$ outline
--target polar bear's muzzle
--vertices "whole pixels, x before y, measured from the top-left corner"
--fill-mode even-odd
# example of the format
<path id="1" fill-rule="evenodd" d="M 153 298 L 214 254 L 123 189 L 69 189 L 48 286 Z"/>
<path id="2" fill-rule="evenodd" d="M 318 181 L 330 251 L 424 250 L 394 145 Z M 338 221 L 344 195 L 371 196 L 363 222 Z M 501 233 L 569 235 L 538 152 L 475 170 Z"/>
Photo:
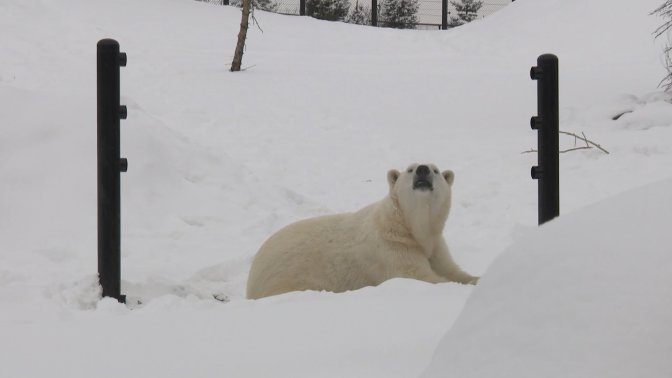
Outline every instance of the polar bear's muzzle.
<path id="1" fill-rule="evenodd" d="M 419 165 L 416 170 L 413 181 L 413 189 L 416 190 L 427 191 L 425 190 L 433 191 L 433 177 L 430 170 L 428 166 L 424 165 Z"/>

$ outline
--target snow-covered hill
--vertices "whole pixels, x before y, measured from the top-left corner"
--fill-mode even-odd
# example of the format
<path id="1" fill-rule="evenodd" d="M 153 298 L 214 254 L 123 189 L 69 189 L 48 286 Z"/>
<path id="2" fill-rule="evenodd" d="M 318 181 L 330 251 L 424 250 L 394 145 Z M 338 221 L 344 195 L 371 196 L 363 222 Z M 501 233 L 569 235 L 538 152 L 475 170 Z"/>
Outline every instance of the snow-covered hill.
<path id="1" fill-rule="evenodd" d="M 491 299 L 495 284 L 488 285 L 488 267 L 515 239 L 536 237 L 536 183 L 528 177 L 536 156 L 520 153 L 534 146 L 537 137 L 527 124 L 536 111 L 535 84 L 527 75 L 537 56 L 548 51 L 560 56 L 561 130 L 585 134 L 610 151 L 585 150 L 564 154 L 561 159 L 561 214 L 568 214 L 616 194 L 672 175 L 672 108 L 669 96 L 655 87 L 663 75 L 660 41 L 654 43 L 651 33 L 662 21 L 648 14 L 660 1 L 518 0 L 494 15 L 450 31 L 405 31 L 381 29 L 257 12 L 261 30 L 251 27 L 242 73 L 228 73 L 240 17 L 239 10 L 187 0 L 51 0 L 29 1 L 0 1 L 0 285 L 0 376 L 165 376 L 409 377 L 419 375 L 431 360 L 434 348 L 461 312 L 467 297 Z M 431 162 L 456 172 L 453 209 L 445 233 L 457 261 L 468 271 L 484 276 L 484 285 L 476 288 L 400 280 L 346 294 L 298 293 L 257 301 L 243 300 L 250 260 L 264 239 L 288 222 L 314 215 L 355 210 L 386 195 L 386 170 L 401 168 L 414 161 Z M 122 124 L 122 154 L 129 159 L 129 171 L 122 176 L 122 287 L 134 309 L 99 299 L 96 283 L 95 130 L 95 45 L 100 38 L 116 38 L 129 58 L 122 71 L 122 100 L 130 114 Z M 501 254 L 499 265 L 519 261 Z M 562 137 L 563 147 L 573 147 L 574 140 Z M 543 234 L 561 238 L 550 226 Z M 500 274 L 497 283 L 515 285 Z M 545 288 L 532 279 L 529 286 Z"/>

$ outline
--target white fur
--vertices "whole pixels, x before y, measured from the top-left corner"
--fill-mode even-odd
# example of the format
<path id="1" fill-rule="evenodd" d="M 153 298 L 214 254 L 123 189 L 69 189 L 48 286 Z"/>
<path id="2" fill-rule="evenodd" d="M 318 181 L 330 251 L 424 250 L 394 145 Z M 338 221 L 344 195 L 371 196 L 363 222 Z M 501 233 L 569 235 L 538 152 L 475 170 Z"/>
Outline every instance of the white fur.
<path id="1" fill-rule="evenodd" d="M 433 191 L 413 190 L 413 180 L 418 164 L 413 164 L 404 172 L 388 171 L 389 194 L 382 200 L 356 212 L 319 217 L 296 222 L 282 229 L 268 239 L 262 246 L 253 261 L 248 280 L 247 298 L 259 298 L 292 291 L 309 290 L 323 290 L 339 292 L 377 285 L 391 278 L 400 277 L 412 278 L 434 283 L 451 281 L 467 284 L 475 284 L 479 279 L 466 273 L 453 261 L 442 234 L 450 208 L 452 183 L 454 176 L 452 171 L 439 172 L 435 165 L 429 165 L 433 181 Z"/>

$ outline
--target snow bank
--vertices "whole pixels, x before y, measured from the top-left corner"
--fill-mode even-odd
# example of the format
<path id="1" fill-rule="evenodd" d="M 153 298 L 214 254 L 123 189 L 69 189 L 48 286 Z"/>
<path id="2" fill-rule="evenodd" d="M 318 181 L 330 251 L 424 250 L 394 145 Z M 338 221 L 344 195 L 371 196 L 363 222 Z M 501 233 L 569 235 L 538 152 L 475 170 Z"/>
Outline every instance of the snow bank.
<path id="1" fill-rule="evenodd" d="M 343 294 L 308 292 L 291 294 L 255 301 L 233 301 L 223 304 L 214 300 L 204 301 L 192 295 L 163 295 L 132 311 L 110 299 L 94 302 L 95 310 L 72 310 L 75 304 L 65 299 L 95 297 L 92 280 L 85 280 L 74 286 L 52 290 L 53 294 L 66 292 L 71 295 L 53 298 L 59 305 L 46 307 L 42 301 L 12 303 L 0 289 L 4 309 L 0 314 L 0 377 L 155 377 L 177 378 L 190 377 L 415 377 L 429 361 L 439 336 L 445 333 L 460 311 L 472 288 L 459 285 L 434 285 L 417 281 L 396 279 L 379 286 Z M 6 288 L 18 282 L 0 272 L 0 286 Z"/>
<path id="2" fill-rule="evenodd" d="M 672 212 L 672 179 L 617 196 L 551 222 L 514 244 L 495 261 L 470 297 L 460 317 L 442 340 L 424 377 L 456 377 L 467 378 L 490 377 L 625 377 L 672 377 L 672 274 L 671 234 L 669 217 Z"/>

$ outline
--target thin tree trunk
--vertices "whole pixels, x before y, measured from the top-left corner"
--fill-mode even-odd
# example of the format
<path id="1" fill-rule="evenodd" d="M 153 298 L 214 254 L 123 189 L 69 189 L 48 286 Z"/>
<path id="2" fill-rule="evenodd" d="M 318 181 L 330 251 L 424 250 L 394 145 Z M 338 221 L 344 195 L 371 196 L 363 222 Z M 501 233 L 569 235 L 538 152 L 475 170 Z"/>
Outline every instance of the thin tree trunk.
<path id="1" fill-rule="evenodd" d="M 251 1 L 253 0 L 243 0 L 242 9 L 242 15 L 239 34 L 238 35 L 238 39 L 230 71 L 235 72 L 240 71 L 241 67 L 245 44 L 247 31 L 248 30 Z"/>

